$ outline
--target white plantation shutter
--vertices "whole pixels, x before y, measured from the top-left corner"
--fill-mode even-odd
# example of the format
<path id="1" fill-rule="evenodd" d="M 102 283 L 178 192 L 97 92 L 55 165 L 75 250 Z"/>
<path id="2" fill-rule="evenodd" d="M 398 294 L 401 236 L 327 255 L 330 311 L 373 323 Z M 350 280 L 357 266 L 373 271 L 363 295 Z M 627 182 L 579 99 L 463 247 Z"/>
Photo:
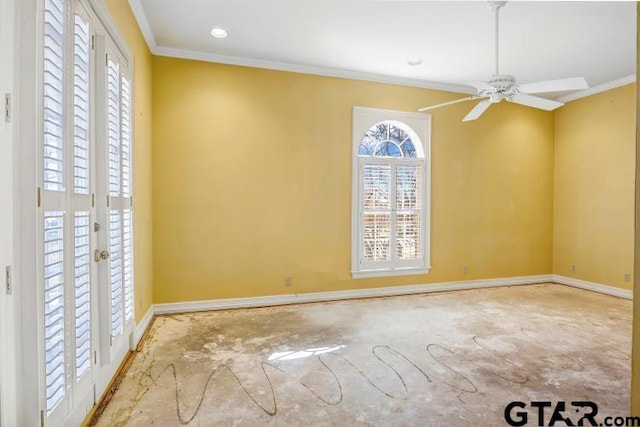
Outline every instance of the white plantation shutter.
<path id="1" fill-rule="evenodd" d="M 45 379 L 45 399 L 47 414 L 52 412 L 65 396 L 66 389 L 65 372 L 65 274 L 64 218 L 65 213 L 60 211 L 49 211 L 44 214 L 43 240 L 44 244 L 44 333 Z"/>
<path id="2" fill-rule="evenodd" d="M 44 114 L 43 127 L 43 145 L 44 149 L 43 158 L 43 184 L 44 190 L 53 191 L 65 191 L 65 153 L 63 140 L 64 135 L 65 72 L 64 49 L 64 19 L 65 13 L 63 0 L 46 0 L 44 5 L 43 76 L 43 110 Z"/>
<path id="3" fill-rule="evenodd" d="M 91 324 L 90 273 L 90 217 L 89 212 L 75 212 L 75 263 L 74 267 L 75 285 L 75 359 L 76 379 L 80 379 L 90 369 L 91 333 Z"/>
<path id="4" fill-rule="evenodd" d="M 74 190 L 73 205 L 76 210 L 74 216 L 74 281 L 75 285 L 74 289 L 75 363 L 75 380 L 79 381 L 89 372 L 91 365 L 91 250 L 90 209 L 90 130 L 90 90 L 91 30 L 89 22 L 83 15 L 76 14 L 74 18 L 74 69 L 73 123 L 74 142 L 73 146 L 74 162 L 73 172 L 74 180 Z"/>
<path id="5" fill-rule="evenodd" d="M 108 155 L 109 187 L 109 196 L 120 196 L 120 160 L 121 156 L 120 147 L 120 123 L 121 119 L 120 112 L 120 65 L 109 56 L 107 58 L 107 79 L 108 101 L 108 141 L 109 151 Z"/>
<path id="6" fill-rule="evenodd" d="M 89 23 L 80 15 L 76 15 L 74 26 L 75 31 L 74 38 L 74 159 L 74 189 L 77 194 L 89 194 L 90 190 L 89 173 L 89 126 L 90 116 L 89 112 L 90 90 L 89 86 L 90 76 L 90 47 L 91 39 Z"/>
<path id="7" fill-rule="evenodd" d="M 121 213 L 115 209 L 110 211 L 110 218 L 109 222 L 110 234 L 110 270 L 111 292 L 111 333 L 112 337 L 118 337 L 123 331 L 123 293 L 122 250 L 122 234 Z"/>
<path id="8" fill-rule="evenodd" d="M 65 2 L 61 0 L 45 0 L 44 7 L 43 51 L 43 77 L 42 98 L 43 102 L 42 153 L 42 178 L 45 202 L 45 209 L 43 215 L 42 255 L 43 281 L 44 395 L 47 416 L 61 405 L 66 396 L 67 385 L 65 363 L 66 352 L 65 327 L 66 320 L 65 293 L 66 282 L 65 277 L 65 207 L 57 197 L 46 198 L 50 192 L 61 193 L 65 191 L 65 167 L 66 163 L 65 128 L 66 77 L 65 72 Z"/>
<path id="9" fill-rule="evenodd" d="M 361 229 L 361 242 L 360 265 L 366 269 L 387 269 L 417 267 L 423 266 L 423 243 L 424 239 L 423 220 L 423 197 L 422 185 L 423 165 L 416 161 L 403 159 L 391 160 L 376 158 L 362 158 L 361 163 L 360 181 L 361 213 L 360 219 Z"/>
<path id="10" fill-rule="evenodd" d="M 50 425 L 61 425 L 72 407 L 92 391 L 92 326 L 91 321 L 92 251 L 92 157 L 91 153 L 92 113 L 91 22 L 86 13 L 76 2 L 65 0 L 45 0 L 43 9 L 42 116 L 41 186 L 42 228 L 41 274 L 43 297 L 42 322 L 43 398 L 46 420 Z"/>
<path id="11" fill-rule="evenodd" d="M 362 216 L 363 238 L 362 257 L 364 262 L 390 261 L 391 256 L 392 204 L 392 168 L 390 164 L 380 164 L 364 163 L 362 169 L 362 186 L 363 208 Z"/>
<path id="12" fill-rule="evenodd" d="M 108 166 L 109 224 L 110 268 L 109 276 L 110 288 L 110 323 L 112 343 L 120 337 L 132 323 L 134 314 L 133 293 L 133 222 L 131 206 L 132 202 L 132 137 L 131 114 L 132 99 L 131 82 L 117 56 L 107 53 L 106 62 L 107 112 Z"/>
<path id="13" fill-rule="evenodd" d="M 133 255 L 132 226 L 132 213 L 130 209 L 126 209 L 123 213 L 123 268 L 124 302 L 124 306 L 125 322 L 130 322 L 133 318 Z"/>
<path id="14" fill-rule="evenodd" d="M 131 196 L 131 85 L 129 79 L 122 75 L 121 82 L 121 124 L 122 172 L 122 195 L 126 197 Z"/>
<path id="15" fill-rule="evenodd" d="M 131 84 L 129 79 L 124 74 L 121 79 L 121 116 L 122 180 L 122 196 L 128 198 L 129 206 L 131 205 L 132 185 L 131 173 L 132 169 L 131 118 Z M 133 307 L 133 221 L 131 209 L 124 209 L 122 214 L 123 224 L 123 238 L 122 242 L 123 250 L 123 276 L 124 308 L 125 322 L 132 321 L 134 312 Z"/>
<path id="16" fill-rule="evenodd" d="M 423 168 L 418 165 L 396 165 L 396 259 L 401 260 L 417 260 L 422 258 L 422 236 L 424 232 L 422 228 L 422 213 L 423 201 L 421 195 Z"/>

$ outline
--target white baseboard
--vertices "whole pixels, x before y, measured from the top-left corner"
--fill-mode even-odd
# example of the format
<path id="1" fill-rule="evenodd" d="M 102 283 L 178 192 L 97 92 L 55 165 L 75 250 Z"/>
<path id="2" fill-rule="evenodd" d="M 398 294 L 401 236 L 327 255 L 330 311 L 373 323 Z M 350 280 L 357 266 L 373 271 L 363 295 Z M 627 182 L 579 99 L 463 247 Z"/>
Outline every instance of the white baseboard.
<path id="1" fill-rule="evenodd" d="M 633 299 L 633 291 L 619 288 L 611 286 L 577 279 L 559 275 L 553 275 L 552 281 L 556 283 L 596 292 L 608 295 L 629 299 Z"/>
<path id="2" fill-rule="evenodd" d="M 189 302 L 154 304 L 154 314 L 162 314 L 217 310 L 239 308 L 246 308 L 303 303 L 374 297 L 391 296 L 425 293 L 507 286 L 522 285 L 553 282 L 553 275 L 541 275 L 539 276 L 529 276 L 495 279 L 489 279 L 414 285 L 338 291 L 280 295 L 259 297 L 221 299 Z"/>
<path id="3" fill-rule="evenodd" d="M 564 276 L 551 275 L 525 276 L 495 279 L 488 279 L 413 285 L 324 292 L 309 293 L 240 298 L 236 298 L 157 304 L 151 307 L 137 326 L 134 333 L 135 344 L 137 344 L 148 327 L 154 314 L 164 314 L 222 310 L 227 309 L 259 307 L 363 298 L 393 296 L 497 287 L 535 284 L 544 283 L 557 283 L 604 294 L 628 299 L 632 299 L 632 291 L 601 284 L 575 279 Z"/>
<path id="4" fill-rule="evenodd" d="M 154 309 L 154 305 L 151 305 L 148 310 L 140 321 L 136 324 L 135 328 L 131 337 L 132 341 L 130 344 L 130 348 L 133 352 L 136 349 L 142 337 L 148 328 L 153 318 L 155 310 Z"/>

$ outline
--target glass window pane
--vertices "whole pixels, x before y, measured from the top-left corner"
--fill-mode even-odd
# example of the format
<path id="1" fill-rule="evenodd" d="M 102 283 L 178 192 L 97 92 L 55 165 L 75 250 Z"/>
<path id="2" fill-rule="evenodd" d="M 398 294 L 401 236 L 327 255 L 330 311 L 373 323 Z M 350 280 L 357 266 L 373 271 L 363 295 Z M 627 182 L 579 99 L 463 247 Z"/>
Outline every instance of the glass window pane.
<path id="1" fill-rule="evenodd" d="M 390 236 L 391 232 L 390 225 L 390 213 L 365 213 L 362 218 L 363 224 L 363 259 L 366 261 L 385 261 L 390 259 Z"/>
<path id="2" fill-rule="evenodd" d="M 365 156 L 417 158 L 417 154 L 415 145 L 410 136 L 407 126 L 399 122 L 380 122 L 369 128 L 359 145 L 358 151 L 358 155 Z"/>
<path id="3" fill-rule="evenodd" d="M 403 209 L 420 209 L 422 206 L 421 195 L 422 179 L 422 168 L 417 165 L 398 165 L 396 171 L 396 207 L 398 210 Z"/>
<path id="4" fill-rule="evenodd" d="M 399 260 L 412 260 L 421 258 L 422 257 L 420 244 L 421 238 L 421 217 L 419 212 L 413 213 L 398 213 L 396 217 L 396 258 Z"/>
<path id="5" fill-rule="evenodd" d="M 391 166 L 387 165 L 365 164 L 363 168 L 363 208 L 366 210 L 380 210 L 378 209 L 389 210 L 391 207 Z"/>

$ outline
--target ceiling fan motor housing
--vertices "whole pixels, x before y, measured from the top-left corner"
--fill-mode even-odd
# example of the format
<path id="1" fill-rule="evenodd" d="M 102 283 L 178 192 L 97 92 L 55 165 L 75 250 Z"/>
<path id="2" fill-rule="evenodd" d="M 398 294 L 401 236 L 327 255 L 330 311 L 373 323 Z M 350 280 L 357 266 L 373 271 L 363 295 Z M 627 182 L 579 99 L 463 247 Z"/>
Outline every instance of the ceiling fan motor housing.
<path id="1" fill-rule="evenodd" d="M 478 95 L 482 97 L 488 97 L 491 103 L 497 103 L 511 96 L 515 85 L 515 77 L 510 75 L 494 75 L 491 80 L 487 82 L 493 89 L 482 89 L 478 91 Z"/>
<path id="2" fill-rule="evenodd" d="M 496 91 L 502 92 L 506 91 L 515 85 L 516 80 L 514 76 L 508 75 L 494 75 L 488 83 L 492 86 L 498 90 Z"/>

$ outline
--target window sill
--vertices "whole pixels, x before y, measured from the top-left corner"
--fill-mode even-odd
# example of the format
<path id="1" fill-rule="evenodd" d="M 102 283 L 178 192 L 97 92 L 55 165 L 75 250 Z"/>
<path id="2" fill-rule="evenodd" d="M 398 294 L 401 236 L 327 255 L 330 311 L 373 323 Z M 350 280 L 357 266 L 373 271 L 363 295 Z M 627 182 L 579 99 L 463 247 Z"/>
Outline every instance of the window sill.
<path id="1" fill-rule="evenodd" d="M 430 271 L 431 267 L 423 267 L 419 268 L 409 268 L 387 269 L 374 270 L 352 271 L 352 279 L 370 278 L 381 277 L 388 277 L 401 276 L 426 274 Z"/>

